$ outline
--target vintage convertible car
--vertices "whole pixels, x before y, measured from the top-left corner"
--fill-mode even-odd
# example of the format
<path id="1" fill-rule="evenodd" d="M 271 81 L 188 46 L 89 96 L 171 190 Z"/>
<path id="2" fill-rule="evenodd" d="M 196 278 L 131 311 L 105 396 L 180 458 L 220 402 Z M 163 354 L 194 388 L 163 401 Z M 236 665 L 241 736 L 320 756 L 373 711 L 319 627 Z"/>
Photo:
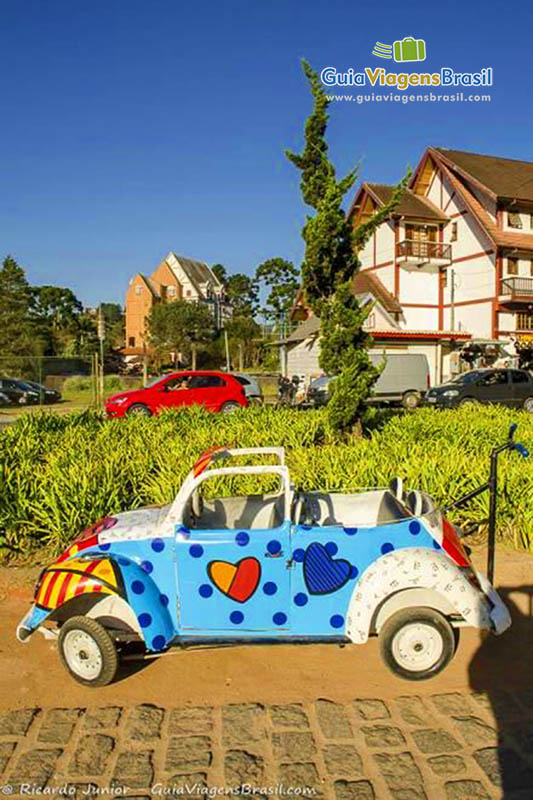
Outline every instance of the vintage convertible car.
<path id="1" fill-rule="evenodd" d="M 200 642 L 300 642 L 365 643 L 371 635 L 379 635 L 383 659 L 396 675 L 411 680 L 426 679 L 440 672 L 449 662 L 457 647 L 460 626 L 471 626 L 501 633 L 511 624 L 508 611 L 487 579 L 474 570 L 456 530 L 427 493 L 403 490 L 401 480 L 395 478 L 388 488 L 347 494 L 297 491 L 291 485 L 283 448 L 219 448 L 208 451 L 195 463 L 172 504 L 130 511 L 107 517 L 83 532 L 39 578 L 33 605 L 16 630 L 19 641 L 26 641 L 35 629 L 58 640 L 60 658 L 76 681 L 96 687 L 113 681 L 121 654 L 135 641 L 142 644 L 145 652 L 159 653 L 171 646 Z M 273 476 L 280 489 L 270 494 L 203 498 L 206 481 L 258 475 Z M 512 432 L 507 443 L 494 451 L 492 480 L 453 505 L 459 505 L 488 488 L 492 491 L 495 512 L 497 454 L 505 449 L 524 449 L 513 443 Z M 491 522 L 492 573 L 495 513 Z M 244 460 L 268 462 L 242 465 Z"/>

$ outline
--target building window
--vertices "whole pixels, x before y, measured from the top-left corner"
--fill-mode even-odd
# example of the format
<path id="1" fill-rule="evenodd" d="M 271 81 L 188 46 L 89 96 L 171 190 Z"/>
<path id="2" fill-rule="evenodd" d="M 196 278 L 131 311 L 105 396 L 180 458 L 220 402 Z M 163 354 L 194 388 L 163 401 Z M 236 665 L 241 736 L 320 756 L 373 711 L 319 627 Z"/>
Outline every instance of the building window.
<path id="1" fill-rule="evenodd" d="M 533 276 L 533 260 L 530 260 L 529 265 L 529 273 L 532 278 Z"/>
<path id="2" fill-rule="evenodd" d="M 175 295 L 175 287 L 173 286 L 169 286 L 167 290 L 167 293 L 169 297 L 174 297 Z"/>
<path id="3" fill-rule="evenodd" d="M 186 296 L 189 297 L 193 294 L 192 293 L 190 289 L 186 290 Z"/>
<path id="4" fill-rule="evenodd" d="M 516 329 L 520 331 L 533 331 L 533 314 L 529 312 L 521 312 L 516 314 Z"/>
<path id="5" fill-rule="evenodd" d="M 519 274 L 518 263 L 518 259 L 514 258 L 507 258 L 507 274 L 510 276 L 516 276 Z"/>
<path id="6" fill-rule="evenodd" d="M 454 242 L 457 241 L 458 226 L 458 222 L 453 222 L 451 226 L 450 241 L 450 242 Z"/>
<path id="7" fill-rule="evenodd" d="M 142 287 L 139 285 L 138 284 L 135 288 L 135 291 L 136 295 L 140 295 L 141 293 Z"/>
<path id="8" fill-rule="evenodd" d="M 128 340 L 128 346 L 131 347 L 135 347 L 135 338 L 134 336 L 130 336 Z"/>
<path id="9" fill-rule="evenodd" d="M 522 222 L 520 214 L 515 212 L 508 212 L 507 218 L 508 226 L 515 229 L 522 229 Z"/>
<path id="10" fill-rule="evenodd" d="M 441 275 L 442 273 L 442 284 L 443 288 L 446 288 L 448 285 L 448 273 L 446 269 L 443 269 Z"/>
<path id="11" fill-rule="evenodd" d="M 533 213 L 530 213 L 529 217 L 530 223 L 530 229 L 533 229 Z"/>

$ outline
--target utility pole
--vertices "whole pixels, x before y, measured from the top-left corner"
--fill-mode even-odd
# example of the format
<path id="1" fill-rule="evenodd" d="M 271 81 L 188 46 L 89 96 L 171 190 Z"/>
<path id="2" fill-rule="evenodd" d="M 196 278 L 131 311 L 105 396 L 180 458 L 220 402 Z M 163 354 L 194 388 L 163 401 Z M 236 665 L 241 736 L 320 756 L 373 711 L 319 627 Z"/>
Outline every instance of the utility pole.
<path id="1" fill-rule="evenodd" d="M 230 360 L 229 345 L 228 334 L 226 328 L 224 328 L 225 351 L 226 355 L 226 369 L 228 373 L 230 372 L 231 368 Z"/>
<path id="2" fill-rule="evenodd" d="M 97 329 L 100 348 L 100 393 L 102 405 L 104 401 L 104 350 L 105 328 L 105 319 L 104 319 L 101 306 L 100 305 L 98 315 Z"/>

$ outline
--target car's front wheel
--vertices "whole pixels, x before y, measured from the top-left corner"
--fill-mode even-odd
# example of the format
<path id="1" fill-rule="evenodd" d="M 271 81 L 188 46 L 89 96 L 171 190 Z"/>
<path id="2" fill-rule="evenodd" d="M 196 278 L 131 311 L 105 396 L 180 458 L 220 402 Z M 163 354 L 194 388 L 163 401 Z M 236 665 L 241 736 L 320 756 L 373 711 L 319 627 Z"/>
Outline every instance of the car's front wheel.
<path id="1" fill-rule="evenodd" d="M 533 413 L 533 397 L 530 397 L 525 400 L 523 405 L 523 409 L 528 412 Z"/>
<path id="2" fill-rule="evenodd" d="M 471 397 L 467 397 L 463 399 L 459 402 L 460 407 L 468 406 L 472 406 L 479 405 L 479 403 L 475 398 Z"/>
<path id="3" fill-rule="evenodd" d="M 222 414 L 230 414 L 240 408 L 240 406 L 238 403 L 231 401 L 224 403 L 220 410 Z"/>
<path id="4" fill-rule="evenodd" d="M 94 619 L 82 616 L 75 616 L 67 620 L 61 627 L 58 640 L 59 653 L 61 661 L 74 679 L 83 685 L 92 687 L 103 686 L 112 682 L 117 672 L 119 660 L 115 644 L 106 629 Z"/>
<path id="5" fill-rule="evenodd" d="M 136 403 L 131 406 L 127 411 L 127 415 L 151 416 L 152 414 L 151 410 L 145 405 L 141 403 Z"/>
<path id="6" fill-rule="evenodd" d="M 381 653 L 383 659 L 390 670 L 400 678 L 414 681 L 428 679 L 440 673 L 452 659 L 456 649 L 458 638 L 448 620 L 440 613 L 428 608 L 416 608 L 398 611 L 385 622 L 379 634 Z"/>

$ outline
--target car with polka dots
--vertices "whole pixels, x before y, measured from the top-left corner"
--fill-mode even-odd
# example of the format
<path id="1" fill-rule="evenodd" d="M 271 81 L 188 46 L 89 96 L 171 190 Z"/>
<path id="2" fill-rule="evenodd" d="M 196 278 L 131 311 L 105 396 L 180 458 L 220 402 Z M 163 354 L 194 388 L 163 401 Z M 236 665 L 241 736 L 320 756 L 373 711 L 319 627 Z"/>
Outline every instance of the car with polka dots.
<path id="1" fill-rule="evenodd" d="M 438 674 L 453 657 L 462 625 L 502 632 L 510 625 L 509 612 L 485 576 L 475 571 L 456 529 L 427 493 L 404 490 L 400 479 L 393 479 L 388 488 L 346 493 L 297 491 L 292 485 L 283 447 L 257 448 L 213 448 L 199 457 L 171 504 L 112 514 L 83 531 L 39 578 L 33 604 L 17 629 L 17 639 L 25 643 L 36 630 L 57 641 L 61 661 L 74 679 L 87 686 L 102 686 L 114 680 L 121 656 L 135 648 L 143 654 L 159 654 L 174 646 L 212 642 L 320 642 L 365 644 L 370 636 L 379 635 L 384 661 L 397 676 L 417 681 Z M 266 493 L 220 496 L 207 489 L 238 478 L 268 477 L 275 489 Z"/>

